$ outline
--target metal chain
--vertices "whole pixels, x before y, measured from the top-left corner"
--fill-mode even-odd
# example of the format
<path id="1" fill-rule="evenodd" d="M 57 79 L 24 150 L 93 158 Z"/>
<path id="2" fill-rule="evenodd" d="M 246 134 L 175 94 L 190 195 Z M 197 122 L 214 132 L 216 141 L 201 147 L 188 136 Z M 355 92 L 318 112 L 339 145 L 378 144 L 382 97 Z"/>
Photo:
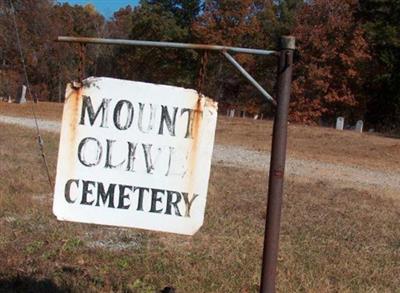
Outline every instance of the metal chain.
<path id="1" fill-rule="evenodd" d="M 10 0 L 10 6 L 12 13 L 14 26 L 16 35 L 17 45 L 19 52 L 20 57 L 23 68 L 26 86 L 27 87 L 28 95 L 31 100 L 31 110 L 33 118 L 34 118 L 37 138 L 39 148 L 47 174 L 49 186 L 51 191 L 53 190 L 53 185 L 46 156 L 44 151 L 43 140 L 41 136 L 40 130 L 39 128 L 37 116 L 34 107 L 34 105 L 37 100 L 32 93 L 28 77 L 27 70 L 21 44 L 19 33 L 16 20 L 15 11 L 12 0 Z"/>
<path id="2" fill-rule="evenodd" d="M 206 74 L 206 72 L 208 60 L 208 55 L 207 51 L 204 51 L 201 60 L 201 64 L 198 76 L 197 85 L 197 90 L 200 94 L 203 90 Z"/>
<path id="3" fill-rule="evenodd" d="M 82 81 L 85 77 L 85 61 L 86 45 L 84 44 L 79 44 L 79 59 L 78 74 L 78 78 L 79 82 L 83 82 Z"/>

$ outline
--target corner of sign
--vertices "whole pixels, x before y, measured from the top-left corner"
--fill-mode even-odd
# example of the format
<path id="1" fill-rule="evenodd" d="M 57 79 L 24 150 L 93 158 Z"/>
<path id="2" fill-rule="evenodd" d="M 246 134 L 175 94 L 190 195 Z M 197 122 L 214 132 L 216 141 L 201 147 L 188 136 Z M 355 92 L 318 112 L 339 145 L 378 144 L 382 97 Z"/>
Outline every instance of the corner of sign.
<path id="1" fill-rule="evenodd" d="M 69 100 L 72 97 L 80 96 L 82 88 L 82 83 L 74 81 L 73 81 L 69 83 L 68 83 L 66 87 L 65 97 L 65 101 Z"/>
<path id="2" fill-rule="evenodd" d="M 210 109 L 214 109 L 216 112 L 218 109 L 218 102 L 200 93 L 199 94 L 199 100 L 203 107 L 205 107 Z"/>
<path id="3" fill-rule="evenodd" d="M 83 83 L 79 81 L 72 81 L 70 85 L 72 89 L 77 90 L 81 89 L 83 85 Z"/>
<path id="4" fill-rule="evenodd" d="M 55 217 L 56 215 L 57 220 L 62 220 L 62 218 L 59 213 L 59 209 L 58 211 L 56 204 L 53 203 L 53 206 L 52 211 L 54 215 Z"/>
<path id="5" fill-rule="evenodd" d="M 204 221 L 204 217 L 199 223 L 198 222 L 196 226 L 192 226 L 191 229 L 184 233 L 185 235 L 192 236 L 198 232 L 199 232 L 199 231 L 203 225 Z"/>

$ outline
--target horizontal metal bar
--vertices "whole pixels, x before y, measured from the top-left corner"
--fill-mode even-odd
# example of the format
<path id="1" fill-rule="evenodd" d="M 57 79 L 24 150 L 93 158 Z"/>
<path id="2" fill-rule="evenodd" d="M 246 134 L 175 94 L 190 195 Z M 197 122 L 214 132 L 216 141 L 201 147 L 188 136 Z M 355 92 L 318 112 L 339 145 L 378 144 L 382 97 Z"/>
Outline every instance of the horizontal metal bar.
<path id="1" fill-rule="evenodd" d="M 117 45 L 145 46 L 158 47 L 189 49 L 209 50 L 220 51 L 228 51 L 237 53 L 241 53 L 261 55 L 265 55 L 278 54 L 278 52 L 270 50 L 266 50 L 246 48 L 233 47 L 216 45 L 198 44 L 168 42 L 145 41 L 139 40 L 113 39 L 95 38 L 83 37 L 79 37 L 59 36 L 56 41 L 61 42 L 89 43 L 94 44 Z"/>
<path id="2" fill-rule="evenodd" d="M 225 51 L 223 51 L 224 56 L 244 75 L 266 98 L 270 102 L 275 106 L 277 105 L 277 103 L 273 98 L 272 96 L 268 94 L 268 93 L 252 76 L 240 65 L 230 54 Z"/>

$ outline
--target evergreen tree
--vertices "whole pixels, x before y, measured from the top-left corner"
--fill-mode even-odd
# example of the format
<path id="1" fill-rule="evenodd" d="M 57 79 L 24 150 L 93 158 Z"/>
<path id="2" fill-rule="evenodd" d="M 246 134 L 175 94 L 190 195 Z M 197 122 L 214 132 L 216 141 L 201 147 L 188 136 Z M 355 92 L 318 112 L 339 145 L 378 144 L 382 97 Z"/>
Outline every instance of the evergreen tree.
<path id="1" fill-rule="evenodd" d="M 369 68 L 370 76 L 368 79 L 367 88 L 369 93 L 370 99 L 368 103 L 366 116 L 369 122 L 378 127 L 380 126 L 389 129 L 400 128 L 400 91 L 399 87 L 400 81 L 400 0 L 364 0 L 360 2 L 360 10 L 359 17 L 365 24 L 367 35 L 373 51 L 373 58 Z"/>

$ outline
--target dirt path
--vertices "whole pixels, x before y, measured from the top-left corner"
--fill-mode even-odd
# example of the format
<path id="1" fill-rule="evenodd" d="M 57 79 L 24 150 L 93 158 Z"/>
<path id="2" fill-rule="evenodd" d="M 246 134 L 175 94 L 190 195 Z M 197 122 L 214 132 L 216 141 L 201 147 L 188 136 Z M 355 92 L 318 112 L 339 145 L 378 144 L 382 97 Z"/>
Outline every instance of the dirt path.
<path id="1" fill-rule="evenodd" d="M 29 128 L 35 129 L 35 124 L 34 119 L 30 118 L 17 117 L 0 115 L 0 123 L 14 124 L 17 125 Z M 53 132 L 59 132 L 61 128 L 61 123 L 56 121 L 44 120 L 39 119 L 38 122 L 39 128 L 42 130 Z"/>
<path id="2" fill-rule="evenodd" d="M 297 177 L 309 180 L 322 181 L 328 181 L 359 188 L 377 187 L 381 189 L 388 189 L 400 192 L 400 172 L 395 172 L 370 170 L 364 167 L 354 165 L 336 164 L 323 162 L 315 160 L 305 160 L 292 158 L 288 157 L 286 175 L 296 178 Z M 226 145 L 215 145 L 213 155 L 213 164 L 232 166 L 257 170 L 268 170 L 270 153 L 250 150 L 242 147 Z M 35 127 L 34 120 L 29 118 L 15 117 L 0 115 L 0 123 L 16 124 L 24 127 L 31 128 Z M 52 132 L 60 132 L 60 122 L 45 120 L 39 120 L 39 125 L 40 129 Z"/>

